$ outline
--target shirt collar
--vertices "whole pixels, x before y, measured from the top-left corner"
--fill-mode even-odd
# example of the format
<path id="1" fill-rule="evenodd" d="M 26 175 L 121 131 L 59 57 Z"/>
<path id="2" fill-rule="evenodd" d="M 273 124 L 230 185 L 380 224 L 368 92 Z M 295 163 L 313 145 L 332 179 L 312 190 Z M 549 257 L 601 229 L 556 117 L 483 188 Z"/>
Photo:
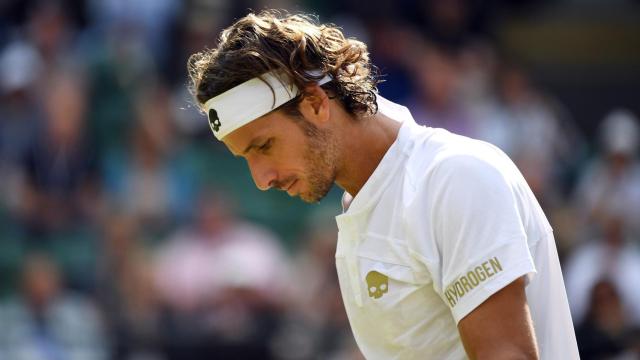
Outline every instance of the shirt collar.
<path id="1" fill-rule="evenodd" d="M 378 95 L 377 97 L 378 111 L 388 117 L 402 123 L 396 139 L 389 148 L 376 168 L 355 197 L 345 192 L 342 199 L 343 211 L 343 215 L 353 215 L 366 210 L 373 206 L 379 197 L 393 177 L 392 174 L 397 173 L 397 169 L 404 165 L 402 158 L 408 154 L 408 148 L 411 143 L 410 139 L 411 135 L 411 128 L 419 126 L 415 122 L 409 111 L 406 107 L 396 104 Z"/>

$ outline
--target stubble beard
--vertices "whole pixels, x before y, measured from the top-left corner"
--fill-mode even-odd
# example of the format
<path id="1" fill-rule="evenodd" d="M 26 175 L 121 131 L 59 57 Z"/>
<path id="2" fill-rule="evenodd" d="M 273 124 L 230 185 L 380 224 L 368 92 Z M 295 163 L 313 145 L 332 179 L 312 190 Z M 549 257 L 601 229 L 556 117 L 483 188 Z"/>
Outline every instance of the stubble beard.
<path id="1" fill-rule="evenodd" d="M 308 184 L 308 191 L 299 193 L 299 198 L 308 203 L 317 203 L 328 194 L 332 187 L 337 175 L 337 147 L 330 131 L 316 128 L 307 132 L 307 147 L 305 150 L 304 158 L 307 167 L 305 176 Z"/>

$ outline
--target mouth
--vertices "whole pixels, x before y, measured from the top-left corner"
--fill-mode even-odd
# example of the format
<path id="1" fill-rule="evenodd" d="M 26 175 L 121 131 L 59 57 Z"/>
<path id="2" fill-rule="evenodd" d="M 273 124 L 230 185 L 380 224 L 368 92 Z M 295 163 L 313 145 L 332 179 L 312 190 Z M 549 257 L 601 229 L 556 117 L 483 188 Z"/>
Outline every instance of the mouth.
<path id="1" fill-rule="evenodd" d="M 293 187 L 297 182 L 297 179 L 295 180 L 287 187 L 285 191 L 291 196 L 295 196 L 294 195 L 291 191 Z"/>

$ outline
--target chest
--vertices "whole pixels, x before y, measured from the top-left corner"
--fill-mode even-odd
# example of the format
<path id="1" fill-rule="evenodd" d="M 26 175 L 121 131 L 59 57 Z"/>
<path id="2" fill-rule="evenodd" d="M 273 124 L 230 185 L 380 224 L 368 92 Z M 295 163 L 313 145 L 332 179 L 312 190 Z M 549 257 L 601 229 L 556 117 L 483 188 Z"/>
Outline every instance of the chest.
<path id="1" fill-rule="evenodd" d="M 462 351 L 455 323 L 452 318 L 449 309 L 434 289 L 430 273 L 425 266 L 418 261 L 410 249 L 402 218 L 402 210 L 399 202 L 388 202 L 386 207 L 363 214 L 338 218 L 339 234 L 336 255 L 336 265 L 343 299 L 353 332 L 360 347 L 367 358 L 424 358 L 425 354 L 431 354 L 433 358 L 449 358 L 444 355 Z"/>

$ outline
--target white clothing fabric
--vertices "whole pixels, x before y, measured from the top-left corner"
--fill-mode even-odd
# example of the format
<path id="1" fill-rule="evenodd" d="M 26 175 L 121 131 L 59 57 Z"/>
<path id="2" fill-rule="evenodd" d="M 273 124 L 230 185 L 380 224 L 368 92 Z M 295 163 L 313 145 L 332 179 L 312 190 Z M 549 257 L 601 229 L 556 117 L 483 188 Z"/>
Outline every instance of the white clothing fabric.
<path id="1" fill-rule="evenodd" d="M 339 229 L 336 262 L 344 304 L 358 345 L 367 359 L 465 359 L 466 355 L 458 333 L 457 323 L 493 294 L 521 276 L 527 276 L 526 294 L 542 359 L 579 359 L 576 340 L 551 227 L 523 177 L 508 157 L 493 145 L 450 133 L 445 130 L 417 126 L 407 109 L 378 97 L 379 112 L 402 123 L 398 136 L 362 189 L 352 200 L 344 213 L 336 217 Z M 485 326 L 501 326 L 497 323 Z"/>

